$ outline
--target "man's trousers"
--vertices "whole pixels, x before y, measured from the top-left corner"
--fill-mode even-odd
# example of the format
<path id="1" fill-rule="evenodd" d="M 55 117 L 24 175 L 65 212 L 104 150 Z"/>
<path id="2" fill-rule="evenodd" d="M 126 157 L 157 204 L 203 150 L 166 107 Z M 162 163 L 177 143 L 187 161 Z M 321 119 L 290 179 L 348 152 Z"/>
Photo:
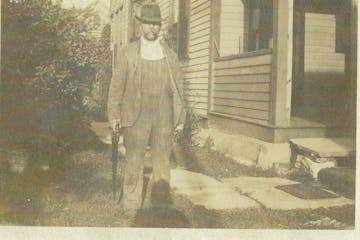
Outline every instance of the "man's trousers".
<path id="1" fill-rule="evenodd" d="M 126 161 L 124 177 L 123 194 L 122 203 L 124 207 L 137 208 L 141 206 L 143 182 L 143 176 L 144 160 L 146 148 L 149 144 L 151 148 L 151 156 L 153 169 L 148 189 L 149 191 L 153 183 L 163 180 L 169 183 L 170 179 L 170 160 L 169 160 L 172 144 L 172 135 L 173 129 L 172 122 L 173 118 L 171 97 L 167 94 L 160 95 L 146 94 L 143 98 L 141 111 L 138 118 L 133 126 L 125 128 L 124 133 L 124 145 L 126 149 Z"/>

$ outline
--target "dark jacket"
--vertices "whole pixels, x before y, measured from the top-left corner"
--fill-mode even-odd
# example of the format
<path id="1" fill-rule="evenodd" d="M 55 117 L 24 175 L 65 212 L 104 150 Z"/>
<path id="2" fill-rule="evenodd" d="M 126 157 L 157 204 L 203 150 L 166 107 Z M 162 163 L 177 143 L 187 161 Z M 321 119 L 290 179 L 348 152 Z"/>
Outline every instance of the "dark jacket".
<path id="1" fill-rule="evenodd" d="M 108 119 L 110 122 L 115 119 L 121 119 L 121 127 L 128 127 L 134 124 L 140 112 L 142 99 L 141 83 L 141 79 L 136 77 L 135 73 L 138 66 L 140 55 L 140 41 L 136 41 L 126 46 L 120 50 L 117 59 L 110 86 L 108 101 Z M 173 125 L 174 127 L 183 122 L 185 118 L 183 96 L 183 88 L 180 65 L 176 55 L 166 44 L 161 44 L 163 49 L 164 54 L 167 59 L 169 73 L 173 80 L 171 85 L 173 106 Z"/>

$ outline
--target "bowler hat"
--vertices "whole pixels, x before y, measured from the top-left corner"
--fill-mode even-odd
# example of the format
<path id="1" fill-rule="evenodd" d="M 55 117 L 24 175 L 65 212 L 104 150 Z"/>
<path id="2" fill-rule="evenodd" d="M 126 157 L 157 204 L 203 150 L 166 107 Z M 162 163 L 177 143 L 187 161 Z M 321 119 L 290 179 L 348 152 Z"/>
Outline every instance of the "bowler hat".
<path id="1" fill-rule="evenodd" d="M 161 23 L 162 19 L 161 17 L 161 13 L 159 5 L 155 4 L 146 4 L 148 5 L 143 5 L 141 9 L 141 15 L 136 17 L 139 21 L 147 23 Z"/>

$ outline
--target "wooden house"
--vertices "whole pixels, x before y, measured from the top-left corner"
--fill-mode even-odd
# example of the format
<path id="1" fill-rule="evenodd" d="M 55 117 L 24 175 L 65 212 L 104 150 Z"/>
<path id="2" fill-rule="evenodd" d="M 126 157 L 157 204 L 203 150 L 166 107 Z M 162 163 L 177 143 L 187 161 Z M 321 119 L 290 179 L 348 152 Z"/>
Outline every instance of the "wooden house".
<path id="1" fill-rule="evenodd" d="M 282 142 L 295 137 L 314 137 L 345 136 L 355 134 L 356 93 L 357 1 L 353 0 L 157 0 L 164 18 L 162 35 L 178 52 L 182 65 L 186 98 L 189 106 L 198 114 L 208 119 L 210 125 L 271 142 Z M 139 37 L 139 26 L 134 16 L 145 1 L 139 0 L 114 0 L 111 2 L 112 48 L 115 57 L 120 48 Z"/>

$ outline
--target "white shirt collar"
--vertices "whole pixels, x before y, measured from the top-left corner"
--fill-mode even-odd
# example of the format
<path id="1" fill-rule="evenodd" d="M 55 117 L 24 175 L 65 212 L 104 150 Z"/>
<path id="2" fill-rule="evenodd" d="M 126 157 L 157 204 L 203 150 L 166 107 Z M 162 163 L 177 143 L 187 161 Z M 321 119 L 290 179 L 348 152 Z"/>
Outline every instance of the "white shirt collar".
<path id="1" fill-rule="evenodd" d="M 141 58 L 147 60 L 159 60 L 164 58 L 164 55 L 159 39 L 158 39 L 154 41 L 150 41 L 146 39 L 142 36 L 140 40 L 140 46 Z"/>

